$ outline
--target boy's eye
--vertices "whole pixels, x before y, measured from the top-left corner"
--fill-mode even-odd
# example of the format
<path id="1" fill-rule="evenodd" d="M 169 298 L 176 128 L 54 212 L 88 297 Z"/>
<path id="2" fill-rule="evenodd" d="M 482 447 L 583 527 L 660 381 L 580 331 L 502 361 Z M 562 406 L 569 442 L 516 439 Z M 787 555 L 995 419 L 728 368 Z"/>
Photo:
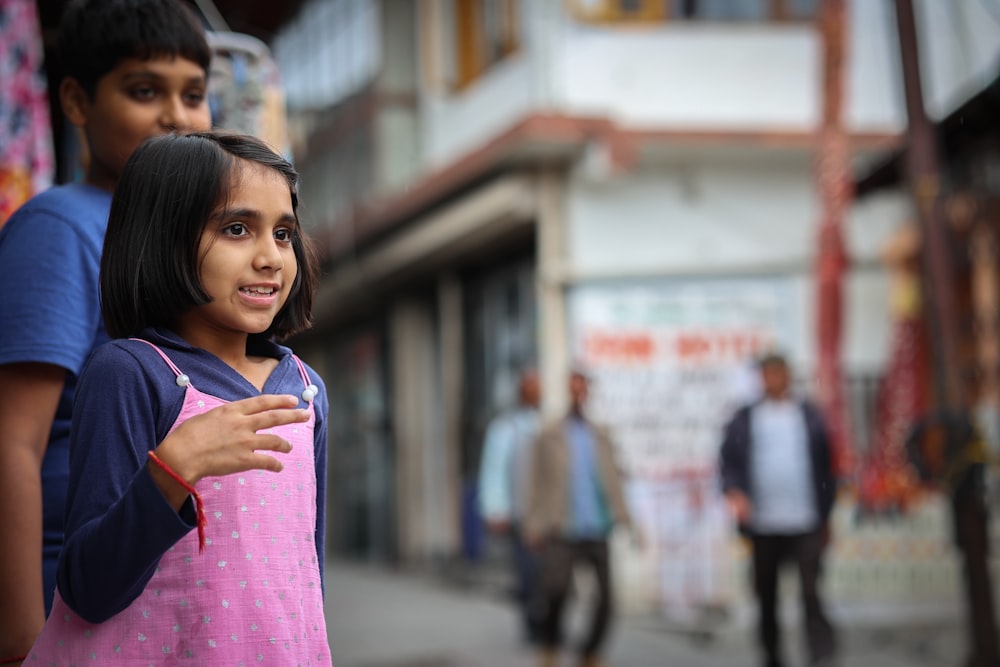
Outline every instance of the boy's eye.
<path id="1" fill-rule="evenodd" d="M 190 91 L 184 94 L 184 101 L 189 106 L 196 107 L 201 105 L 205 99 L 205 90 L 196 90 L 194 91 Z"/>
<path id="2" fill-rule="evenodd" d="M 130 91 L 130 95 L 134 98 L 140 100 L 150 100 L 155 96 L 156 92 L 151 86 L 144 86 L 133 87 Z"/>
<path id="3" fill-rule="evenodd" d="M 227 226 L 223 229 L 223 233 L 228 236 L 238 237 L 245 236 L 248 232 L 248 231 L 245 225 L 241 223 L 234 223 Z"/>

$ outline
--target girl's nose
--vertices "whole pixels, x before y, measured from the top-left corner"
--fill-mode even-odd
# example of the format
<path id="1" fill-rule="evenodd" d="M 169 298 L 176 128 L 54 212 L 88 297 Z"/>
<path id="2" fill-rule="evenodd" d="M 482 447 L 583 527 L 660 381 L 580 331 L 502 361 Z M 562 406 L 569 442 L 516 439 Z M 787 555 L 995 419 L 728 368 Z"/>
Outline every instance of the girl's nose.
<path id="1" fill-rule="evenodd" d="M 257 250 L 257 254 L 254 263 L 255 268 L 259 270 L 272 270 L 276 271 L 283 268 L 283 261 L 281 253 L 277 243 L 273 238 L 267 236 L 258 243 Z"/>

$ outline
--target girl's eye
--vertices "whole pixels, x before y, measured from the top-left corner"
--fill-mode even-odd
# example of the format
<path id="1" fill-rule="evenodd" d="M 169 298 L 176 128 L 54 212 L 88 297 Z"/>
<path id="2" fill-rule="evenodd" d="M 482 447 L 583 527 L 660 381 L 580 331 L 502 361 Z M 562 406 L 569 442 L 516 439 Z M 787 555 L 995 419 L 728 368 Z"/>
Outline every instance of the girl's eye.
<path id="1" fill-rule="evenodd" d="M 288 229 L 279 229 L 274 232 L 274 237 L 277 241 L 285 243 L 291 242 L 293 235 L 292 231 Z"/>
<path id="2" fill-rule="evenodd" d="M 229 236 L 238 237 L 245 236 L 248 232 L 248 231 L 245 225 L 241 223 L 235 223 L 229 225 L 223 229 L 223 233 Z"/>

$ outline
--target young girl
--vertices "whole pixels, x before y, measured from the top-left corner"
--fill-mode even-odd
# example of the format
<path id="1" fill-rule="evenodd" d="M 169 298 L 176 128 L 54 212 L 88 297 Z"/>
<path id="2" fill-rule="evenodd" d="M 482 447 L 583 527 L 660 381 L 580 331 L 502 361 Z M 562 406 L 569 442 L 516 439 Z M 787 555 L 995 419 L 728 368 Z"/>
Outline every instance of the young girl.
<path id="1" fill-rule="evenodd" d="M 59 561 L 55 605 L 25 664 L 220 665 L 331 665 L 323 608 L 324 513 L 327 403 L 323 381 L 286 348 L 272 342 L 307 327 L 315 282 L 314 265 L 297 221 L 296 173 L 290 165 L 258 140 L 240 135 L 197 133 L 159 137 L 142 145 L 128 161 L 112 204 L 101 267 L 102 313 L 113 341 L 97 349 L 80 379 L 73 416 L 66 545 Z"/>

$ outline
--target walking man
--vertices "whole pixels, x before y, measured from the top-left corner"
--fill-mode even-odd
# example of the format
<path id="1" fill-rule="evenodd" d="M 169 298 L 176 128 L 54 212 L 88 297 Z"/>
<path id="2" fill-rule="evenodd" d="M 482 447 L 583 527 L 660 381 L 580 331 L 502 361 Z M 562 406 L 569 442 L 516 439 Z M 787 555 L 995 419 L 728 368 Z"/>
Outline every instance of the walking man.
<path id="1" fill-rule="evenodd" d="M 788 362 L 777 353 L 762 358 L 759 366 L 764 394 L 762 400 L 738 410 L 726 427 L 720 455 L 721 481 L 727 504 L 742 532 L 751 539 L 754 587 L 759 610 L 758 631 L 765 667 L 782 667 L 780 631 L 777 612 L 779 570 L 783 562 L 790 560 L 796 563 L 800 576 L 808 654 L 812 665 L 830 665 L 836 650 L 835 632 L 823 608 L 819 588 L 823 552 L 829 540 L 828 520 L 835 498 L 835 486 L 831 465 L 831 453 L 827 430 L 817 409 L 811 403 L 792 397 Z"/>
<path id="2" fill-rule="evenodd" d="M 613 446 L 608 432 L 588 419 L 585 412 L 589 383 L 588 377 L 582 371 L 572 371 L 569 380 L 570 408 L 567 415 L 546 425 L 535 442 L 528 510 L 525 523 L 527 539 L 540 549 L 542 561 L 541 588 L 544 610 L 541 628 L 542 667 L 555 667 L 562 638 L 562 621 L 575 565 L 591 568 L 596 583 L 597 599 L 586 634 L 579 648 L 580 667 L 599 667 L 601 650 L 613 615 L 613 596 L 610 573 L 608 537 L 616 524 L 632 526 L 622 491 L 622 480 L 614 458 Z"/>

